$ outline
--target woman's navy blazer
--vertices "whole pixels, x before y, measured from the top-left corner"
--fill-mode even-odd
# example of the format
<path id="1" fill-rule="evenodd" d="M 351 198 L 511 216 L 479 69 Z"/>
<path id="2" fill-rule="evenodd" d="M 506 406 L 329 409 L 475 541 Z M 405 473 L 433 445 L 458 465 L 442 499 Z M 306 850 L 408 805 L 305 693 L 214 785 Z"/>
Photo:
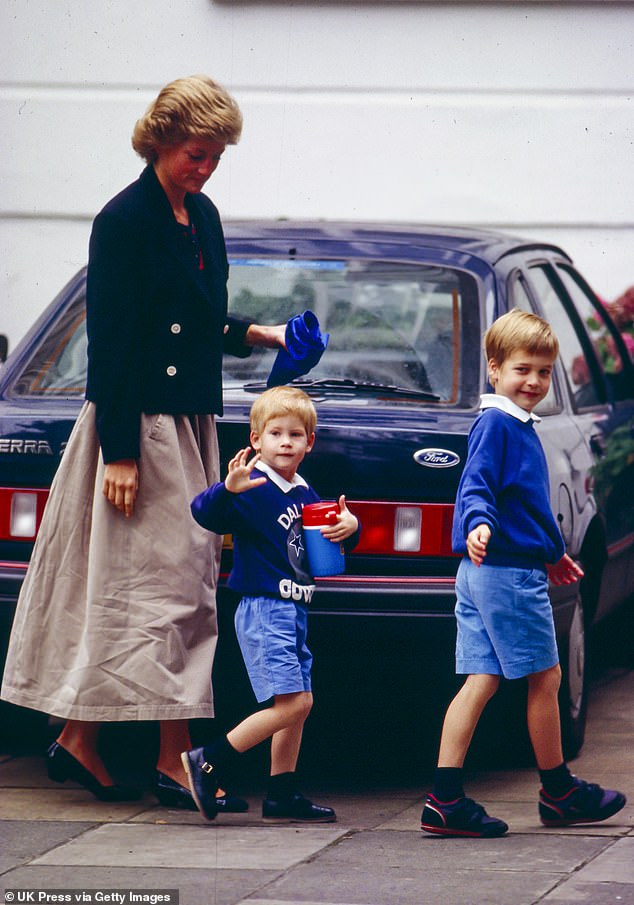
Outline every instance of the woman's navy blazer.
<path id="1" fill-rule="evenodd" d="M 139 456 L 140 413 L 192 414 L 222 414 L 222 352 L 246 357 L 252 351 L 244 344 L 248 323 L 227 317 L 227 288 L 228 265 L 221 223 L 217 209 L 206 195 L 186 195 L 186 205 L 195 226 L 204 262 L 202 272 L 195 266 L 192 245 L 185 240 L 153 168 L 149 165 L 137 180 L 112 199 L 95 218 L 90 241 L 87 286 L 88 377 L 86 398 L 96 404 L 97 430 L 105 463 Z"/>

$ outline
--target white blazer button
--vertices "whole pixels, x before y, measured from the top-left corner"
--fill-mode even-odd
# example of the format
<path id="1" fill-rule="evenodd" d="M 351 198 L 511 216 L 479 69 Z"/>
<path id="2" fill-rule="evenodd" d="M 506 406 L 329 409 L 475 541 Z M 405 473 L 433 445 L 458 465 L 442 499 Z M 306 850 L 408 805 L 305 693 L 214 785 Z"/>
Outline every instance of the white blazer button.
<path id="1" fill-rule="evenodd" d="M 181 331 L 181 326 L 179 323 L 176 323 L 172 324 L 170 329 L 173 334 L 179 334 Z"/>
<path id="2" fill-rule="evenodd" d="M 171 377 L 176 375 L 177 371 L 176 367 L 174 366 L 168 366 L 166 370 L 167 375 Z"/>

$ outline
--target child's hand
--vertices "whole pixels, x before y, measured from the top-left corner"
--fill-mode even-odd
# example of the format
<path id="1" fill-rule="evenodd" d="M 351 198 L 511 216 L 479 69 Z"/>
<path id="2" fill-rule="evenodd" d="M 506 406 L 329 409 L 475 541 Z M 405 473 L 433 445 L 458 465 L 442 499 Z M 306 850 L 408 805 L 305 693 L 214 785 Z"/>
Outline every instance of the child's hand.
<path id="1" fill-rule="evenodd" d="M 251 473 L 260 458 L 259 452 L 248 462 L 248 457 L 252 449 L 248 447 L 239 451 L 230 461 L 228 465 L 228 473 L 224 483 L 226 488 L 229 492 L 237 494 L 249 490 L 266 483 L 266 478 L 262 477 L 251 479 Z"/>
<path id="2" fill-rule="evenodd" d="M 467 550 L 470 559 L 478 568 L 482 563 L 486 555 L 487 546 L 491 536 L 491 528 L 485 523 L 477 526 L 468 534 L 466 542 Z"/>
<path id="3" fill-rule="evenodd" d="M 562 585 L 571 584 L 581 579 L 584 575 L 583 570 L 566 554 L 555 564 L 547 564 L 547 570 L 548 576 L 552 584 L 557 585 Z"/>
<path id="4" fill-rule="evenodd" d="M 353 534 L 358 529 L 358 520 L 350 511 L 347 507 L 344 495 L 341 495 L 338 502 L 340 511 L 337 516 L 337 520 L 331 525 L 320 529 L 322 535 L 335 543 L 340 543 Z"/>

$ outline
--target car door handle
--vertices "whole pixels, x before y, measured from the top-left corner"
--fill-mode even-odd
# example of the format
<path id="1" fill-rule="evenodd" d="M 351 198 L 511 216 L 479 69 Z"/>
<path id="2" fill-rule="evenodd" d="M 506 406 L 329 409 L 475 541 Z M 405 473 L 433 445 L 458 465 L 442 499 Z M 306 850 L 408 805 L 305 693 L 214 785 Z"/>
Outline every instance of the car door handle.
<path id="1" fill-rule="evenodd" d="M 600 433 L 591 435 L 589 444 L 593 454 L 598 457 L 602 457 L 605 456 L 606 450 L 606 442 L 605 435 Z"/>

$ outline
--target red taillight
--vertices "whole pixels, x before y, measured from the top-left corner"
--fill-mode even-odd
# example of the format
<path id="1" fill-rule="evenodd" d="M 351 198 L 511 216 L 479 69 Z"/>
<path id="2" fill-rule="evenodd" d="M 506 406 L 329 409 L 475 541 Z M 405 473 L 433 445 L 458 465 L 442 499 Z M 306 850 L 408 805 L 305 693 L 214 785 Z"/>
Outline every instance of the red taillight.
<path id="1" fill-rule="evenodd" d="M 362 522 L 361 539 L 352 554 L 444 557 L 452 555 L 451 535 L 454 504 L 434 503 L 408 503 L 348 501 L 349 508 Z"/>
<path id="2" fill-rule="evenodd" d="M 35 488 L 0 488 L 0 540 L 14 540 L 30 541 L 35 538 L 49 493 L 49 489 Z"/>

